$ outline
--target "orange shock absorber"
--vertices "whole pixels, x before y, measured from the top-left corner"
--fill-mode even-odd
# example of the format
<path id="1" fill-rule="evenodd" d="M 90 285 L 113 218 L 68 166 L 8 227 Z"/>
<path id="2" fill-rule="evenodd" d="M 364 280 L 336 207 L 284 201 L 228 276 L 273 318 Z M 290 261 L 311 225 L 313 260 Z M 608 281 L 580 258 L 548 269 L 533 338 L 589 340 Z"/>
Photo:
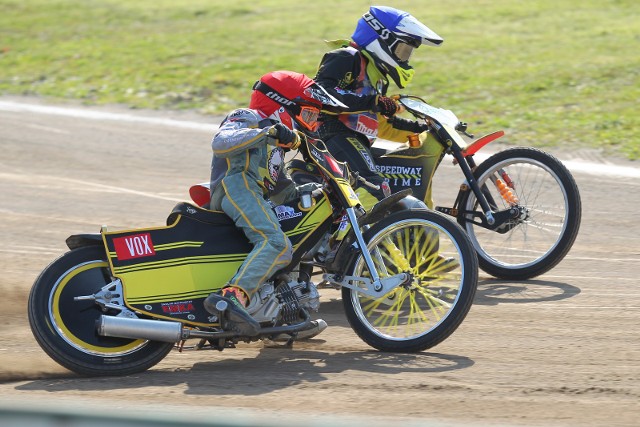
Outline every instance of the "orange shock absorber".
<path id="1" fill-rule="evenodd" d="M 496 181 L 496 185 L 503 199 L 511 205 L 515 205 L 519 203 L 518 199 L 511 190 L 501 179 L 497 178 Z"/>

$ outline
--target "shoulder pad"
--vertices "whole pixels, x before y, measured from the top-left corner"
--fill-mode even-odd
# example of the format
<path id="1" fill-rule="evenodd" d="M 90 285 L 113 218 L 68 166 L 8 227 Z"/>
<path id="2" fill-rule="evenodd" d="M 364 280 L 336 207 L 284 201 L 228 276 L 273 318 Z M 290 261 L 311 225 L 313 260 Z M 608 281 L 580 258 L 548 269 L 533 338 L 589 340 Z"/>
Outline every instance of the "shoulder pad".
<path id="1" fill-rule="evenodd" d="M 245 108 L 241 108 L 233 111 L 224 119 L 222 123 L 229 121 L 239 121 L 258 124 L 262 119 L 257 111 L 251 109 Z"/>

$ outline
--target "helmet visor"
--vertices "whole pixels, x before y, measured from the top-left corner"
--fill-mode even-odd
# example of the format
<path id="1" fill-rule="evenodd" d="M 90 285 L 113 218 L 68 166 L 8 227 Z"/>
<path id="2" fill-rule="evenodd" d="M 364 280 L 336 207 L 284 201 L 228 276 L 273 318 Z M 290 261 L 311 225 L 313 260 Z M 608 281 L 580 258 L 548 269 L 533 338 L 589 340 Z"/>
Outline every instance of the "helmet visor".
<path id="1" fill-rule="evenodd" d="M 401 62 L 408 62 L 415 48 L 415 47 L 400 40 L 392 47 L 392 52 L 395 57 Z"/>

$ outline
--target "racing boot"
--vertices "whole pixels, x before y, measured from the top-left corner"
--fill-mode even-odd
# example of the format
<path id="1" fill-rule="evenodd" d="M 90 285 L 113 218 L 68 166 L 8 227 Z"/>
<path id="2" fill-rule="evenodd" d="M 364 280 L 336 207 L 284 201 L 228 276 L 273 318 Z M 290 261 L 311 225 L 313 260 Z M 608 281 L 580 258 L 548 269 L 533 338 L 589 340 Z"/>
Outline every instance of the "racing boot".
<path id="1" fill-rule="evenodd" d="M 231 330 L 243 336 L 257 336 L 261 328 L 259 323 L 247 312 L 246 308 L 249 303 L 249 298 L 246 292 L 240 288 L 232 286 L 224 287 L 219 293 L 212 293 L 205 299 L 204 304 L 206 311 L 218 317 L 224 330 Z"/>

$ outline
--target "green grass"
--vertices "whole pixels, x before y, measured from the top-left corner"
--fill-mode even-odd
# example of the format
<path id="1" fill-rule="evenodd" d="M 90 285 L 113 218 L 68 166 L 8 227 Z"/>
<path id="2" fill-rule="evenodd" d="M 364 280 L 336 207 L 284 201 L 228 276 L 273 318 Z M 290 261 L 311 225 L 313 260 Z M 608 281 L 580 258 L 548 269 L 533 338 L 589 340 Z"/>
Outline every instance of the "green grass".
<path id="1" fill-rule="evenodd" d="M 0 94 L 27 94 L 62 99 L 78 99 L 87 104 L 123 104 L 135 108 L 172 109 L 194 109 L 206 114 L 224 114 L 230 109 L 247 105 L 252 83 L 264 72 L 287 68 L 313 76 L 326 47 L 322 40 L 349 37 L 356 21 L 371 3 L 359 0 L 308 2 L 285 0 L 170 0 L 0 0 Z M 432 104 L 453 110 L 477 135 L 504 128 L 511 144 L 566 148 L 593 147 L 632 159 L 640 158 L 640 120 L 636 111 L 640 94 L 640 3 L 636 0 L 470 0 L 418 2 L 388 0 L 385 4 L 409 11 L 446 39 L 441 48 L 420 48 L 411 62 L 418 72 L 406 92 L 426 97 Z"/>

